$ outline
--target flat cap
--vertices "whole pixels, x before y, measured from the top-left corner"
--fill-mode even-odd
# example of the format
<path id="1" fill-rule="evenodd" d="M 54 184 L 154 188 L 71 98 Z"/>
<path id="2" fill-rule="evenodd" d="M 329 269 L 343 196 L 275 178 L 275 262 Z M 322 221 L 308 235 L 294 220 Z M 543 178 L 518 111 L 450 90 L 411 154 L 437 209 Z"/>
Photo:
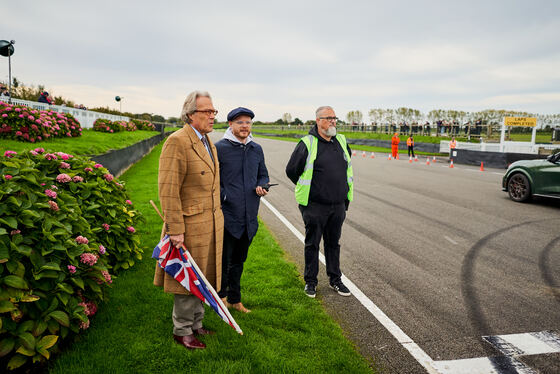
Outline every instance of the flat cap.
<path id="1" fill-rule="evenodd" d="M 228 113 L 227 117 L 227 121 L 232 121 L 236 118 L 241 115 L 246 115 L 250 117 L 252 120 L 254 117 L 254 113 L 249 109 L 243 107 L 239 107 L 235 109 L 234 109 Z"/>

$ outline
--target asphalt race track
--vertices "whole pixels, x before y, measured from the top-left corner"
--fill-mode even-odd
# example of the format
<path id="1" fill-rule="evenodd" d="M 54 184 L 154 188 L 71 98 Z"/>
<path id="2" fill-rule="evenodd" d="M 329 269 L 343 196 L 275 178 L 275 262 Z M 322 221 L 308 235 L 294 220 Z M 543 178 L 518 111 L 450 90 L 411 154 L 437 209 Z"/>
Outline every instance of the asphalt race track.
<path id="1" fill-rule="evenodd" d="M 386 154 L 365 155 L 359 150 L 352 160 L 355 177 L 355 195 L 347 214 L 341 241 L 341 268 L 344 274 L 363 294 L 362 302 L 355 297 L 341 297 L 329 288 L 324 266 L 320 267 L 318 299 L 339 323 L 362 354 L 387 373 L 560 373 L 560 200 L 539 199 L 527 204 L 514 203 L 500 187 L 504 170 L 476 168 L 458 165 L 451 169 L 443 158 L 427 166 L 425 156 L 410 164 L 407 157 L 389 161 Z M 293 184 L 285 175 L 285 166 L 295 145 L 291 142 L 255 138 L 263 147 L 271 181 L 280 185 L 272 188 L 266 199 L 299 233 L 304 233 L 303 223 L 293 195 Z M 267 205 L 261 204 L 260 215 L 302 274 L 303 266 L 303 244 Z M 369 302 L 389 318 L 376 318 L 365 306 Z M 217 140 L 223 133 L 212 133 L 212 139 Z"/>

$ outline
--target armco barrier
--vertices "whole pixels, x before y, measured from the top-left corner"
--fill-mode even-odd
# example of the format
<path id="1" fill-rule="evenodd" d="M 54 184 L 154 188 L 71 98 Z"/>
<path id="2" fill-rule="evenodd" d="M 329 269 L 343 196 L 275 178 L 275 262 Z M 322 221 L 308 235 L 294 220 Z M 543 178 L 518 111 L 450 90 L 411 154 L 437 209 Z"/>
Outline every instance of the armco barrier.
<path id="1" fill-rule="evenodd" d="M 464 164 L 478 166 L 483 162 L 485 167 L 500 168 L 506 169 L 513 162 L 520 160 L 541 159 L 545 159 L 548 155 L 543 155 L 519 153 L 508 153 L 494 152 L 476 151 L 460 149 L 456 149 L 457 154 L 453 159 L 455 164 Z"/>
<path id="2" fill-rule="evenodd" d="M 138 161 L 149 152 L 166 137 L 173 132 L 167 132 L 165 133 L 161 133 L 150 138 L 143 140 L 128 147 L 122 149 L 110 151 L 104 154 L 91 157 L 91 160 L 101 164 L 109 170 L 111 174 L 118 177 L 132 165 Z"/>

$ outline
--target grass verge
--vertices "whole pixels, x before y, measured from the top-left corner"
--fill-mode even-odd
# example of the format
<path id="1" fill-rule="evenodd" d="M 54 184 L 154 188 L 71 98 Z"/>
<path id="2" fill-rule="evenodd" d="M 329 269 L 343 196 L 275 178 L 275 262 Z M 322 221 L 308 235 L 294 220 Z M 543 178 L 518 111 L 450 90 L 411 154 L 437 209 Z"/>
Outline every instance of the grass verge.
<path id="1" fill-rule="evenodd" d="M 372 373 L 368 363 L 344 337 L 340 327 L 325 313 L 318 300 L 308 298 L 303 292 L 303 283 L 294 264 L 287 261 L 282 250 L 262 223 L 250 249 L 242 280 L 244 303 L 254 311 L 247 315 L 235 311 L 231 312 L 245 334 L 241 336 L 217 317 L 213 311 L 206 309 L 205 326 L 217 332 L 216 336 L 204 337 L 208 349 L 200 351 L 187 351 L 172 341 L 172 297 L 152 284 L 155 262 L 150 258 L 152 249 L 159 240 L 161 221 L 149 203 L 150 199 L 157 201 L 157 172 L 161 143 L 151 153 L 125 173 L 120 179 L 125 181 L 135 207 L 143 213 L 148 221 L 137 228 L 145 247 L 144 260 L 115 280 L 109 294 L 109 299 L 93 319 L 90 329 L 77 338 L 75 343 L 50 363 L 50 373 L 171 373 L 182 372 L 213 373 L 267 373 L 271 372 L 300 373 L 337 372 Z"/>
<path id="2" fill-rule="evenodd" d="M 92 129 L 84 129 L 81 137 L 73 138 L 60 138 L 34 143 L 23 142 L 15 140 L 0 139 L 0 151 L 2 154 L 7 150 L 12 150 L 18 152 L 34 149 L 40 147 L 48 151 L 64 152 L 75 155 L 84 155 L 89 156 L 102 154 L 113 149 L 121 149 L 134 144 L 140 141 L 159 134 L 160 133 L 154 131 L 140 130 L 131 132 L 127 131 L 115 133 L 106 133 L 90 130 Z"/>

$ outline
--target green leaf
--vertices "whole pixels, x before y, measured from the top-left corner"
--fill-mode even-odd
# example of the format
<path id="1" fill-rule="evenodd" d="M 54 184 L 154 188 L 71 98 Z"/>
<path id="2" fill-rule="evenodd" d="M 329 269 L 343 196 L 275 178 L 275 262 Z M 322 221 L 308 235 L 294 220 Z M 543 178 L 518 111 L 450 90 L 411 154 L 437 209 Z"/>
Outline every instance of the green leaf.
<path id="1" fill-rule="evenodd" d="M 16 352 L 21 354 L 27 356 L 31 357 L 35 355 L 35 350 L 28 349 L 24 346 L 20 346 L 17 350 Z"/>
<path id="2" fill-rule="evenodd" d="M 52 318 L 58 322 L 60 324 L 67 327 L 69 326 L 69 318 L 67 314 L 65 312 L 61 311 L 52 311 L 48 316 Z"/>
<path id="3" fill-rule="evenodd" d="M 17 308 L 13 303 L 8 300 L 3 300 L 1 301 L 0 302 L 0 313 L 10 312 L 11 311 L 17 309 Z"/>
<path id="4" fill-rule="evenodd" d="M 0 235 L 6 235 L 8 234 L 6 230 L 4 228 L 0 228 Z"/>
<path id="5" fill-rule="evenodd" d="M 32 330 L 34 323 L 35 322 L 31 320 L 27 320 L 26 322 L 20 323 L 16 331 L 17 331 L 18 334 L 25 332 L 28 332 Z"/>
<path id="6" fill-rule="evenodd" d="M 47 327 L 47 323 L 43 321 L 36 321 L 35 325 L 32 331 L 32 334 L 35 336 L 40 336 L 45 331 Z"/>
<path id="7" fill-rule="evenodd" d="M 14 229 L 18 229 L 16 228 L 18 227 L 16 218 L 12 217 L 7 217 L 3 218 L 0 218 L 0 223 L 3 223 Z"/>
<path id="8" fill-rule="evenodd" d="M 14 355 L 9 361 L 7 366 L 9 370 L 13 370 L 21 366 L 27 361 L 27 357 L 22 355 Z"/>
<path id="9" fill-rule="evenodd" d="M 35 211 L 29 210 L 23 210 L 22 215 L 33 216 L 31 217 L 39 218 L 41 217 L 40 214 Z"/>
<path id="10" fill-rule="evenodd" d="M 18 336 L 24 346 L 30 350 L 35 348 L 35 339 L 31 333 L 27 332 L 23 332 L 19 334 L 18 335 Z"/>
<path id="11" fill-rule="evenodd" d="M 10 337 L 6 337 L 0 340 L 0 357 L 4 357 L 6 355 L 10 352 L 11 352 L 15 344 L 15 340 Z"/>
<path id="12" fill-rule="evenodd" d="M 71 277 L 70 280 L 77 286 L 83 290 L 84 290 L 84 281 L 80 278 L 75 277 Z"/>
<path id="13" fill-rule="evenodd" d="M 6 202 L 16 206 L 19 207 L 21 206 L 21 201 L 13 196 L 10 196 L 7 200 L 6 198 Z"/>
<path id="14" fill-rule="evenodd" d="M 108 214 L 114 218 L 116 217 L 116 211 L 113 209 L 107 209 Z"/>
<path id="15" fill-rule="evenodd" d="M 56 287 L 69 294 L 73 294 L 74 291 L 72 287 L 69 285 L 65 283 L 58 283 Z"/>
<path id="16" fill-rule="evenodd" d="M 40 299 L 40 297 L 39 296 L 31 295 L 25 295 L 19 300 L 22 302 L 34 302 Z"/>
<path id="17" fill-rule="evenodd" d="M 24 279 L 20 277 L 13 275 L 9 275 L 4 278 L 4 284 L 5 284 L 11 287 L 21 289 L 28 289 L 28 286 Z"/>
<path id="18" fill-rule="evenodd" d="M 67 293 L 57 293 L 57 297 L 60 299 L 63 304 L 63 305 L 67 305 L 69 301 L 71 296 Z"/>
<path id="19" fill-rule="evenodd" d="M 49 262 L 42 266 L 41 267 L 39 271 L 46 270 L 52 270 L 61 271 L 59 264 L 53 262 Z"/>
<path id="20" fill-rule="evenodd" d="M 28 257 L 29 257 L 32 251 L 32 248 L 26 245 L 21 244 L 23 245 L 17 245 L 17 252 Z"/>
<path id="21" fill-rule="evenodd" d="M 44 348 L 38 348 L 35 350 L 48 360 L 50 358 L 50 354 L 48 350 Z"/>

